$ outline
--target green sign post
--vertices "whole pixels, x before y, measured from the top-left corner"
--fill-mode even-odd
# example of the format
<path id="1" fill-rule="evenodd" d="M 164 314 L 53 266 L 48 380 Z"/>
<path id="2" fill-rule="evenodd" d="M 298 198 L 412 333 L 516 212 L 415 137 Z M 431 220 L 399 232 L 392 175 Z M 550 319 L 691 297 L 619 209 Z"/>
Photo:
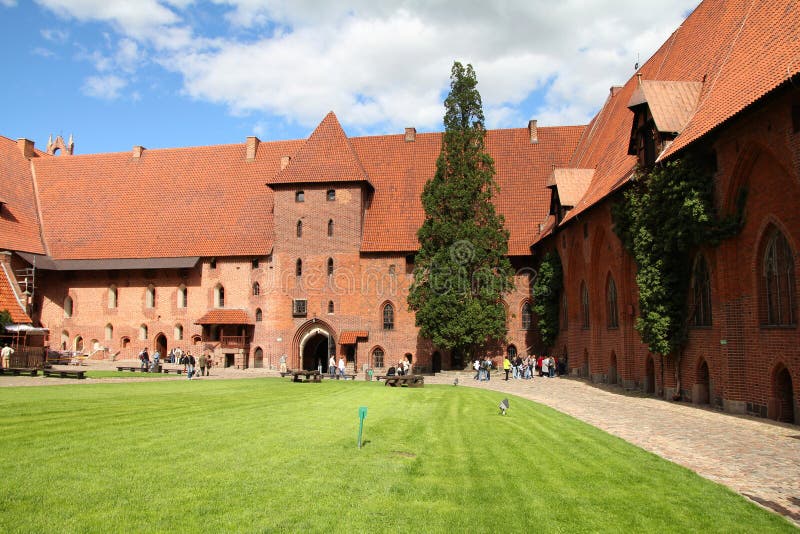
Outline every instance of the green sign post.
<path id="1" fill-rule="evenodd" d="M 367 415 L 367 407 L 359 407 L 359 422 L 358 445 L 359 450 L 362 446 L 362 433 L 364 420 Z"/>

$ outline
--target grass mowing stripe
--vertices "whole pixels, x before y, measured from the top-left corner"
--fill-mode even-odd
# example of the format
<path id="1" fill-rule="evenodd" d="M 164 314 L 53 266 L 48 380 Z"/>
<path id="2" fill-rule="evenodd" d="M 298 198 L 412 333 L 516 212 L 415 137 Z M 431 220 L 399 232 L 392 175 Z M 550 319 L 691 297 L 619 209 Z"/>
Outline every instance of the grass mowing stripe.
<path id="1" fill-rule="evenodd" d="M 540 405 L 513 397 L 509 416 L 498 416 L 498 393 L 434 385 L 422 389 L 386 388 L 379 384 L 330 381 L 319 384 L 296 384 L 279 379 L 174 381 L 87 384 L 41 388 L 4 388 L 0 393 L 0 425 L 13 431 L 0 434 L 0 454 L 5 476 L 0 479 L 0 531 L 262 531 L 266 530 L 353 531 L 377 530 L 410 531 L 624 531 L 705 530 L 712 532 L 792 531 L 792 525 L 722 487 L 596 429 Z M 356 448 L 358 406 L 368 406 L 363 449 Z"/>

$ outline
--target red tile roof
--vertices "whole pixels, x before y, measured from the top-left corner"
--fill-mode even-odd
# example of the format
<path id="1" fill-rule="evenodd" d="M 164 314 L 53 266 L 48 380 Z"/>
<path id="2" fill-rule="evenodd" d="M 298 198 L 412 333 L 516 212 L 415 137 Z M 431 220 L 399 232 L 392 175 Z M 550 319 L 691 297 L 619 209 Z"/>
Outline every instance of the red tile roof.
<path id="1" fill-rule="evenodd" d="M 14 275 L 9 273 L 5 265 L 0 264 L 0 311 L 8 310 L 11 316 L 13 323 L 20 324 L 30 324 L 32 321 L 25 311 L 22 302 L 18 299 L 12 282 L 10 277 Z"/>
<path id="2" fill-rule="evenodd" d="M 44 253 L 34 191 L 34 184 L 30 163 L 23 155 L 16 141 L 0 136 L 0 190 L 3 204 L 0 210 L 0 249 L 23 251 L 40 254 Z M 38 150 L 34 159 L 53 159 Z"/>
<path id="3" fill-rule="evenodd" d="M 333 112 L 329 112 L 285 168 L 269 181 L 269 185 L 307 183 L 369 181 L 362 165 L 349 140 Z"/>
<path id="4" fill-rule="evenodd" d="M 643 80 L 703 83 L 697 105 L 687 124 L 660 158 L 668 157 L 709 132 L 800 72 L 800 5 L 794 0 L 704 0 L 640 70 Z M 572 168 L 596 168 L 595 176 L 583 199 L 565 216 L 564 224 L 616 190 L 629 179 L 636 163 L 635 157 L 627 154 L 633 116 L 627 105 L 639 85 L 634 75 L 623 88 L 613 91 L 603 108 L 589 125 L 569 164 Z"/>
<path id="5" fill-rule="evenodd" d="M 215 309 L 209 311 L 194 323 L 201 325 L 213 324 L 218 325 L 250 325 L 254 324 L 245 310 L 227 309 Z"/>
<path id="6" fill-rule="evenodd" d="M 680 133 L 685 128 L 696 108 L 703 83 L 697 82 L 642 80 L 632 96 L 628 105 L 629 109 L 646 102 L 653 117 L 658 132 Z"/>
<path id="7" fill-rule="evenodd" d="M 342 331 L 339 340 L 339 345 L 349 345 L 357 343 L 358 338 L 367 339 L 368 337 L 368 331 Z"/>
<path id="8" fill-rule="evenodd" d="M 548 179 L 547 184 L 548 187 L 556 187 L 561 206 L 574 206 L 582 198 L 590 184 L 595 171 L 592 169 L 554 169 Z"/>

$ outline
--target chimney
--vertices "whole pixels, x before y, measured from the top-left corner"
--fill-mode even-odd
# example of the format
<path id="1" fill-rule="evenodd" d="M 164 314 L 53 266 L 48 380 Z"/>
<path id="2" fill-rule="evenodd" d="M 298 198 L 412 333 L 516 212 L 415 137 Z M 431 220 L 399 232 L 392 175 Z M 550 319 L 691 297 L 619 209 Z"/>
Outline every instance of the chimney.
<path id="1" fill-rule="evenodd" d="M 533 119 L 529 120 L 528 127 L 530 139 L 530 144 L 538 144 L 537 120 Z"/>
<path id="2" fill-rule="evenodd" d="M 416 129 L 413 127 L 408 127 L 406 128 L 405 129 L 405 142 L 415 142 L 416 134 Z"/>
<path id="3" fill-rule="evenodd" d="M 640 86 L 642 85 L 642 74 L 641 72 L 637 72 L 636 77 L 637 75 L 637 85 Z"/>
<path id="4" fill-rule="evenodd" d="M 17 139 L 17 144 L 22 153 L 25 158 L 31 158 L 35 156 L 34 145 L 34 141 L 24 138 Z"/>
<path id="5" fill-rule="evenodd" d="M 291 156 L 282 156 L 281 158 L 280 169 L 282 170 L 286 168 L 289 164 L 291 160 Z"/>
<path id="6" fill-rule="evenodd" d="M 610 94 L 612 97 L 616 95 L 622 88 L 622 86 L 611 86 L 610 89 Z"/>
<path id="7" fill-rule="evenodd" d="M 137 145 L 133 147 L 132 156 L 134 159 L 138 159 L 142 156 L 143 152 L 145 149 L 143 146 Z"/>
<path id="8" fill-rule="evenodd" d="M 256 156 L 257 148 L 260 142 L 259 138 L 255 136 L 248 136 L 246 139 L 246 161 L 254 161 Z"/>

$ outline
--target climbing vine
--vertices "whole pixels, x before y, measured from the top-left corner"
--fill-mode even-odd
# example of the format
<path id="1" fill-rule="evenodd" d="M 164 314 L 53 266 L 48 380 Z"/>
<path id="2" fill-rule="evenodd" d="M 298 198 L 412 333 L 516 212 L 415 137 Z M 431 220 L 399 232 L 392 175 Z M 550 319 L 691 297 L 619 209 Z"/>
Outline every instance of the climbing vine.
<path id="1" fill-rule="evenodd" d="M 563 283 L 563 275 L 561 262 L 557 253 L 549 252 L 543 257 L 533 288 L 533 296 L 534 300 L 533 309 L 538 318 L 537 325 L 543 344 L 550 348 L 554 343 L 559 331 L 559 297 Z"/>
<path id="2" fill-rule="evenodd" d="M 638 168 L 632 186 L 624 193 L 624 200 L 613 208 L 614 229 L 637 264 L 636 282 L 638 287 L 640 314 L 634 325 L 651 352 L 666 355 L 673 354 L 677 360 L 686 341 L 688 320 L 687 299 L 691 275 L 691 253 L 701 244 L 717 245 L 720 241 L 739 232 L 743 223 L 745 191 L 739 195 L 737 210 L 732 216 L 719 218 L 713 203 L 713 182 L 710 169 L 694 158 L 687 157 L 656 165 L 648 169 Z"/>

